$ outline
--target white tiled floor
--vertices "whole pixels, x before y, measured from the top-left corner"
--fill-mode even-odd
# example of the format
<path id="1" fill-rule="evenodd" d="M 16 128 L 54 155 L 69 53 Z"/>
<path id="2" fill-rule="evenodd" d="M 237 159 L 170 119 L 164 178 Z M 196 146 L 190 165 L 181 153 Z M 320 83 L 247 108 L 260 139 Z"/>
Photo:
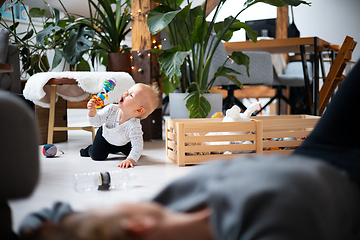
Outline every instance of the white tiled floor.
<path id="1" fill-rule="evenodd" d="M 91 143 L 91 133 L 83 131 L 69 131 L 68 136 L 68 141 L 63 143 L 56 143 L 58 150 L 64 151 L 64 155 L 59 152 L 55 158 L 47 158 L 42 155 L 42 149 L 43 145 L 39 146 L 40 160 L 40 165 L 41 171 L 38 184 L 32 195 L 26 199 L 11 201 L 10 205 L 13 215 L 13 222 L 14 230 L 16 231 L 22 219 L 29 213 L 45 207 L 49 207 L 56 201 L 65 201 L 71 204 L 74 210 L 81 210 L 101 206 L 109 206 L 120 202 L 137 201 L 145 200 L 151 197 L 167 183 L 187 173 L 197 166 L 185 167 L 178 167 L 172 162 L 166 159 L 165 152 L 165 141 L 159 140 L 145 143 L 143 155 L 140 159 L 135 168 L 127 170 L 135 173 L 137 177 L 134 187 L 126 190 L 94 191 L 82 193 L 75 192 L 73 188 L 73 177 L 74 173 L 105 171 L 117 170 L 119 162 L 125 158 L 120 155 L 110 155 L 108 160 L 104 161 L 94 161 L 89 158 L 80 157 L 79 150 Z M 86 115 L 86 109 L 68 109 L 68 118 L 69 126 L 75 126 L 88 125 Z"/>

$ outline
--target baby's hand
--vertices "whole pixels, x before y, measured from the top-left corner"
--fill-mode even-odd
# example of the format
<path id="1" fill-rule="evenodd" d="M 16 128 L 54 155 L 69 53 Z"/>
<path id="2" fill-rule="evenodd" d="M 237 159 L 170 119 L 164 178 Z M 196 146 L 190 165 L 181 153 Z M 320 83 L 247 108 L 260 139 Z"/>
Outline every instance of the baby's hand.
<path id="1" fill-rule="evenodd" d="M 96 100 L 92 99 L 90 99 L 87 104 L 88 112 L 88 116 L 90 117 L 94 117 L 96 114 L 96 110 L 95 106 L 96 104 Z"/>
<path id="2" fill-rule="evenodd" d="M 135 161 L 134 160 L 130 158 L 127 158 L 121 162 L 118 166 L 118 167 L 122 168 L 126 168 L 130 167 L 134 168 Z"/>
<path id="3" fill-rule="evenodd" d="M 94 110 L 95 108 L 95 106 L 97 103 L 95 99 L 90 99 L 87 104 L 88 111 L 89 110 Z"/>

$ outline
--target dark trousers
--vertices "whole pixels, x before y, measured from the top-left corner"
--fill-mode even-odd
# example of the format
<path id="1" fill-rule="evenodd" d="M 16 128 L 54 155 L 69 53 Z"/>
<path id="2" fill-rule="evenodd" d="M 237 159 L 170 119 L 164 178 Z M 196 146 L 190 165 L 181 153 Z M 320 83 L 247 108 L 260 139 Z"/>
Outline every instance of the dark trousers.
<path id="1" fill-rule="evenodd" d="M 92 145 L 90 145 L 86 148 L 88 152 L 88 155 L 94 160 L 105 160 L 111 152 L 112 154 L 120 152 L 127 156 L 128 156 L 131 150 L 131 142 L 127 143 L 126 145 L 120 146 L 116 146 L 109 143 L 102 135 L 102 127 L 100 127 L 97 131 L 97 132 Z"/>
<path id="2" fill-rule="evenodd" d="M 310 135 L 294 153 L 317 158 L 329 163 L 338 168 L 346 171 L 352 180 L 356 182 L 360 187 L 360 122 L 358 114 L 360 99 L 360 61 L 358 61 L 346 78 L 339 86 L 338 90 L 333 97 L 322 117 Z"/>

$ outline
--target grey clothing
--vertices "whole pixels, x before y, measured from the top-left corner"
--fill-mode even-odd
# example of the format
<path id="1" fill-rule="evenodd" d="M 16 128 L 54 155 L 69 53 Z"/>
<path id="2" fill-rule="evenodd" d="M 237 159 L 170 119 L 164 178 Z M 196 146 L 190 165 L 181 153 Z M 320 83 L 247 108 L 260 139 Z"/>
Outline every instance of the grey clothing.
<path id="1" fill-rule="evenodd" d="M 305 240 L 337 240 L 352 239 L 359 228 L 360 207 L 359 202 L 360 198 L 357 186 L 350 181 L 346 173 L 340 171 L 326 163 L 295 155 L 286 157 L 274 156 L 268 158 L 259 156 L 248 158 L 238 158 L 231 161 L 221 161 L 202 165 L 187 176 L 170 184 L 154 198 L 155 201 L 176 211 L 187 212 L 206 206 L 212 210 L 211 223 L 214 235 L 220 240 L 266 239 L 287 240 L 294 239 Z"/>

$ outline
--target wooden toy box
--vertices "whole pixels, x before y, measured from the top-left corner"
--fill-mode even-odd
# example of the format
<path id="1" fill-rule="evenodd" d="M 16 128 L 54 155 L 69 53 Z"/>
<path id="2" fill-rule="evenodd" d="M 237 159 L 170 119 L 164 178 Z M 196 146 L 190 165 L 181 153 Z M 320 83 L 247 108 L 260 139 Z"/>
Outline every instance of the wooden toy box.
<path id="1" fill-rule="evenodd" d="M 223 123 L 221 119 L 213 119 L 209 118 L 197 119 L 170 119 L 166 120 L 166 153 L 167 157 L 175 162 L 178 166 L 182 166 L 201 163 L 207 161 L 218 158 L 231 158 L 237 156 L 244 156 L 253 154 L 272 153 L 288 154 L 301 144 L 304 139 L 308 136 L 319 119 L 319 117 L 306 115 L 286 115 L 282 116 L 268 116 L 252 117 L 251 121 L 247 122 Z"/>

